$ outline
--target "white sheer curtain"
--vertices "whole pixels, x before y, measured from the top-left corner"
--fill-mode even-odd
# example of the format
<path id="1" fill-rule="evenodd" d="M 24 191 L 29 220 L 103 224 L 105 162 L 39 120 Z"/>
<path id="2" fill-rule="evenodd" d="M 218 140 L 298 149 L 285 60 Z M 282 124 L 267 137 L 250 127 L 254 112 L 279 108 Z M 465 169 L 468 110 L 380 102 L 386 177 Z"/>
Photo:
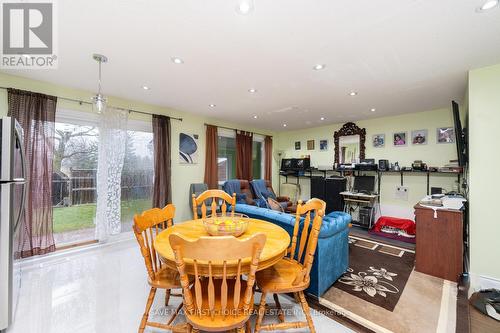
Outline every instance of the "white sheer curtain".
<path id="1" fill-rule="evenodd" d="M 110 235 L 115 235 L 121 233 L 121 177 L 126 147 L 128 112 L 111 108 L 108 108 L 101 113 L 99 123 L 99 143 L 98 156 L 97 179 L 97 198 L 96 221 L 96 239 L 100 241 L 106 241 Z"/>

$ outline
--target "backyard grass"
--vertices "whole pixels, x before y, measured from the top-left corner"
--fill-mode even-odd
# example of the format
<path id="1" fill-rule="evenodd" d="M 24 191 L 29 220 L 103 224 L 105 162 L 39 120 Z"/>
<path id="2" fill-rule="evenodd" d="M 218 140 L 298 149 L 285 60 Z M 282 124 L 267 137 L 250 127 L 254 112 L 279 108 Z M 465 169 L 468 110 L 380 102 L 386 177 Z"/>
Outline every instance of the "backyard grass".
<path id="1" fill-rule="evenodd" d="M 94 227 L 94 219 L 96 211 L 96 204 L 91 204 L 77 205 L 69 207 L 58 207 L 53 209 L 53 233 L 59 233 Z M 151 208 L 151 199 L 140 199 L 136 200 L 121 201 L 121 211 L 122 223 L 130 223 L 134 215 L 135 214 L 147 209 Z"/>

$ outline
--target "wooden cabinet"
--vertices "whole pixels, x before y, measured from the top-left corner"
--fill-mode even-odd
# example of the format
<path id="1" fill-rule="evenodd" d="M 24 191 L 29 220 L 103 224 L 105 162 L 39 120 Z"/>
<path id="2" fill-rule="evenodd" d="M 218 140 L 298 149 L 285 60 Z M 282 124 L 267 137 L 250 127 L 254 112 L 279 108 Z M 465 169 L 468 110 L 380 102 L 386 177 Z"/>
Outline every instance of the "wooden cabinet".
<path id="1" fill-rule="evenodd" d="M 417 204 L 415 207 L 416 235 L 416 262 L 415 269 L 417 271 L 452 281 L 457 282 L 463 270 L 463 212 L 460 210 L 436 210 L 436 216 L 434 210 Z"/>

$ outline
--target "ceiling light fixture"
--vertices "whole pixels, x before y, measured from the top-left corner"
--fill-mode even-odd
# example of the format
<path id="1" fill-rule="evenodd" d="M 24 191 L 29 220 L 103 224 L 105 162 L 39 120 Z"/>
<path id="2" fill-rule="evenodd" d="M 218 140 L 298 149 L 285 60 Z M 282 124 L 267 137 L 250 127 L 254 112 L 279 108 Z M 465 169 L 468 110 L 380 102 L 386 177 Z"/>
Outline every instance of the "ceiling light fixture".
<path id="1" fill-rule="evenodd" d="M 93 54 L 93 59 L 98 62 L 98 91 L 96 95 L 91 98 L 97 112 L 98 113 L 102 113 L 106 106 L 107 98 L 104 97 L 101 93 L 101 67 L 102 63 L 106 63 L 109 59 L 105 56 L 100 54 Z"/>
<path id="2" fill-rule="evenodd" d="M 325 120 L 325 117 L 321 117 L 320 120 L 323 121 Z"/>
<path id="3" fill-rule="evenodd" d="M 283 123 L 283 127 L 287 127 L 287 126 L 286 122 L 284 125 Z"/>
<path id="4" fill-rule="evenodd" d="M 498 6 L 499 2 L 499 0 L 487 0 L 482 6 L 478 7 L 476 11 L 482 13 L 480 12 L 484 12 L 494 8 L 494 7 Z"/>
<path id="5" fill-rule="evenodd" d="M 350 94 L 348 95 L 352 96 L 356 96 L 358 93 L 356 91 L 352 91 L 348 93 Z"/>
<path id="6" fill-rule="evenodd" d="M 236 9 L 237 13 L 241 14 L 242 15 L 247 15 L 254 11 L 255 6 L 254 5 L 254 1 L 252 0 L 238 0 L 238 3 Z"/>
<path id="7" fill-rule="evenodd" d="M 209 107 L 213 108 L 217 106 L 214 104 L 209 104 Z"/>
<path id="8" fill-rule="evenodd" d="M 325 64 L 317 64 L 312 68 L 315 70 L 321 70 L 327 67 L 326 66 Z"/>
<path id="9" fill-rule="evenodd" d="M 259 117 L 256 115 L 254 115 L 253 118 L 256 119 Z"/>
<path id="10" fill-rule="evenodd" d="M 247 91 L 250 93 L 255 93 L 258 91 L 254 88 L 252 88 Z"/>
<path id="11" fill-rule="evenodd" d="M 371 108 L 370 110 L 371 112 L 375 112 L 377 110 L 375 108 Z"/>
<path id="12" fill-rule="evenodd" d="M 145 90 L 149 90 L 151 89 L 147 86 L 145 85 L 141 87 L 143 88 L 141 89 Z"/>
<path id="13" fill-rule="evenodd" d="M 172 57 L 171 59 L 173 63 L 178 64 L 183 64 L 184 62 L 181 58 L 177 57 Z"/>

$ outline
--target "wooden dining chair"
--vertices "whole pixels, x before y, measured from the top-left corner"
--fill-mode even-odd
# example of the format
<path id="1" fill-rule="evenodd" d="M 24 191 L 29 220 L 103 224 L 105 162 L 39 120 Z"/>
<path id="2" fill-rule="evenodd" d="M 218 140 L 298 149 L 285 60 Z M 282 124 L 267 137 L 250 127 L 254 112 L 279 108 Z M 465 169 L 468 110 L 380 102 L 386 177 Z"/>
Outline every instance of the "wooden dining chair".
<path id="1" fill-rule="evenodd" d="M 147 271 L 148 277 L 148 283 L 151 288 L 147 301 L 145 311 L 142 317 L 138 332 L 143 332 L 146 326 L 150 326 L 174 331 L 175 327 L 171 325 L 182 305 L 182 302 L 166 324 L 148 321 L 150 308 L 151 308 L 157 289 L 165 289 L 165 307 L 169 302 L 170 296 L 183 296 L 180 294 L 172 294 L 170 289 L 177 289 L 181 288 L 180 280 L 178 272 L 165 266 L 161 261 L 154 247 L 154 241 L 158 233 L 172 226 L 175 213 L 175 206 L 170 204 L 162 209 L 156 208 L 144 211 L 141 215 L 134 215 L 134 221 L 133 230 L 140 247 Z"/>
<path id="2" fill-rule="evenodd" d="M 201 218 L 205 218 L 207 214 L 206 200 L 212 199 L 210 209 L 211 215 L 217 212 L 218 205 L 218 201 L 222 199 L 221 209 L 221 213 L 226 214 L 227 210 L 227 204 L 231 205 L 231 215 L 234 215 L 234 213 L 236 202 L 236 195 L 234 192 L 232 196 L 221 190 L 207 190 L 200 194 L 197 198 L 195 194 L 192 195 L 193 209 L 193 218 L 196 219 L 200 218 L 198 215 L 198 207 L 201 203 Z"/>
<path id="3" fill-rule="evenodd" d="M 255 277 L 260 255 L 266 240 L 266 234 L 258 233 L 247 239 L 240 240 L 232 236 L 210 237 L 202 237 L 195 241 L 185 239 L 182 235 L 173 233 L 168 237 L 175 256 L 176 264 L 181 277 L 184 299 L 184 312 L 189 325 L 196 332 L 200 330 L 212 332 L 216 332 L 236 329 L 239 332 L 251 331 L 249 319 L 253 311 L 253 300 Z M 191 262 L 194 266 L 194 284 L 190 284 L 185 268 L 185 260 Z M 246 281 L 242 279 L 242 272 L 249 264 L 249 270 Z M 213 274 L 214 264 L 222 268 L 222 274 Z"/>
<path id="4" fill-rule="evenodd" d="M 287 256 L 271 267 L 256 273 L 257 285 L 262 293 L 255 329 L 255 333 L 263 330 L 278 330 L 308 327 L 311 332 L 315 332 L 314 324 L 311 317 L 310 310 L 303 291 L 309 286 L 310 280 L 310 273 L 314 259 L 317 243 L 326 205 L 325 202 L 319 199 L 312 199 L 304 204 L 299 200 L 296 213 L 296 217 L 291 245 L 287 252 Z M 306 322 L 285 322 L 278 296 L 278 294 L 293 293 L 298 303 L 299 301 L 306 318 Z M 262 325 L 266 304 L 266 295 L 272 292 L 278 311 L 278 315 L 280 323 L 266 325 Z M 301 215 L 305 215 L 301 236 L 298 240 Z"/>

